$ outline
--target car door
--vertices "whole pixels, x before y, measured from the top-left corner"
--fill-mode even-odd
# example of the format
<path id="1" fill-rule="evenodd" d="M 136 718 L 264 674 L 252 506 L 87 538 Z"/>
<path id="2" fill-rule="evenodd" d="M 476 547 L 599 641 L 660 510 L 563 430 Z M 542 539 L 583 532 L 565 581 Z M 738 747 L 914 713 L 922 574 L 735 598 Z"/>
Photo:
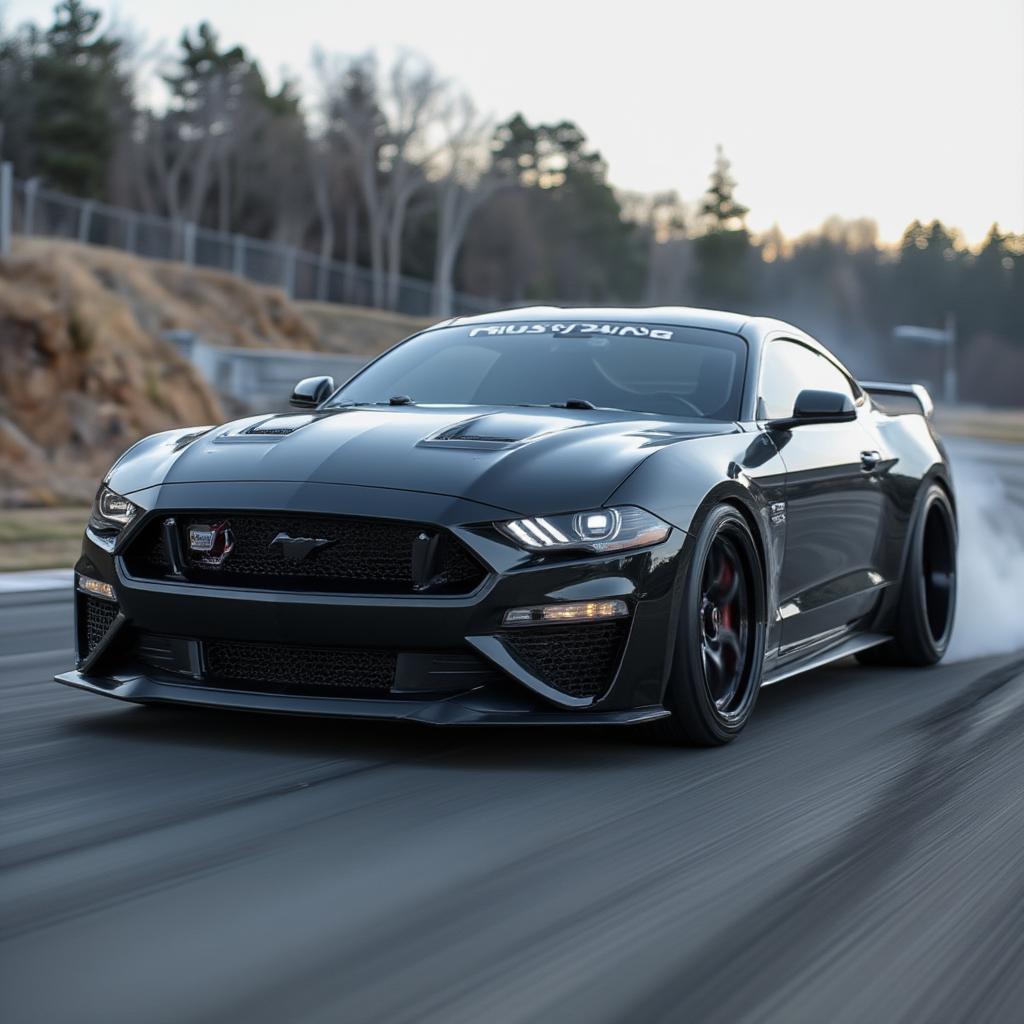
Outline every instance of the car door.
<path id="1" fill-rule="evenodd" d="M 838 365 L 811 347 L 793 339 L 777 338 L 767 344 L 763 360 L 757 416 L 763 421 L 791 416 L 798 392 L 807 388 L 847 393 L 858 408 L 857 419 L 846 423 L 808 424 L 781 431 L 769 430 L 785 466 L 785 545 L 779 584 L 780 612 L 782 620 L 782 654 L 837 634 L 870 611 L 880 595 L 882 578 L 875 563 L 886 504 L 884 488 L 879 486 L 876 474 L 885 461 L 877 446 L 877 437 L 865 427 L 866 403 L 860 390 Z"/>

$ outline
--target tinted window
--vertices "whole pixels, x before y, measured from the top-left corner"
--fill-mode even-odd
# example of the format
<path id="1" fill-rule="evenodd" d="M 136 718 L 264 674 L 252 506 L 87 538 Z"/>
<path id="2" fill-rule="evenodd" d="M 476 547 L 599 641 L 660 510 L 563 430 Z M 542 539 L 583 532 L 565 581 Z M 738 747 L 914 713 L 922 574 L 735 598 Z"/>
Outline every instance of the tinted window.
<path id="1" fill-rule="evenodd" d="M 393 349 L 342 389 L 331 404 L 387 402 L 394 395 L 408 395 L 418 404 L 500 405 L 549 405 L 580 398 L 598 406 L 674 417 L 731 420 L 738 418 L 746 360 L 746 344 L 739 336 L 715 331 L 662 325 L 560 322 L 551 324 L 521 323 L 450 327 L 426 332 Z"/>
<path id="2" fill-rule="evenodd" d="M 772 341 L 767 348 L 761 380 L 759 417 L 768 419 L 792 416 L 797 394 L 804 389 L 814 389 L 841 392 L 855 398 L 849 379 L 827 359 L 803 345 L 791 341 Z"/>

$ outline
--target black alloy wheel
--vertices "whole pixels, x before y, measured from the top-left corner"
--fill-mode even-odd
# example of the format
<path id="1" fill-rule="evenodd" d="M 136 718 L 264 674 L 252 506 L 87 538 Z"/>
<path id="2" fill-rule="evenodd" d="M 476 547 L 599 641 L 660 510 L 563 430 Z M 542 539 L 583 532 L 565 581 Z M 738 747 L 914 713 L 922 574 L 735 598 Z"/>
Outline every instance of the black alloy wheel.
<path id="1" fill-rule="evenodd" d="M 674 658 L 666 693 L 666 703 L 673 715 L 655 724 L 654 732 L 665 739 L 694 745 L 715 746 L 730 742 L 746 724 L 755 705 L 762 677 L 766 632 L 766 584 L 763 564 L 751 529 L 739 509 L 725 503 L 712 509 L 697 531 L 680 585 L 680 602 Z"/>
<path id="2" fill-rule="evenodd" d="M 715 708 L 725 720 L 740 714 L 749 695 L 750 670 L 749 655 L 751 596 L 751 583 L 745 561 L 734 539 L 724 530 L 714 538 L 704 566 L 700 615 L 701 648 L 705 683 Z"/>

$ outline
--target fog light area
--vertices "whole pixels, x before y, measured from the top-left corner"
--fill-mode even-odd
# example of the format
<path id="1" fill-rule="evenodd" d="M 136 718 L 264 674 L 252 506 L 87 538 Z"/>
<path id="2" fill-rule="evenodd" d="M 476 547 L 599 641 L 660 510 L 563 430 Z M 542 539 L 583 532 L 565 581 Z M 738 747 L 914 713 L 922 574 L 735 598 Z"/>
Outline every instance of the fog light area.
<path id="1" fill-rule="evenodd" d="M 112 585 L 108 583 L 90 578 L 79 574 L 78 579 L 78 589 L 85 593 L 93 595 L 111 601 L 115 601 L 116 597 Z"/>
<path id="2" fill-rule="evenodd" d="M 624 601 L 617 599 L 600 600 L 509 609 L 504 613 L 504 625 L 520 625 L 594 621 L 628 616 L 628 607 Z"/>

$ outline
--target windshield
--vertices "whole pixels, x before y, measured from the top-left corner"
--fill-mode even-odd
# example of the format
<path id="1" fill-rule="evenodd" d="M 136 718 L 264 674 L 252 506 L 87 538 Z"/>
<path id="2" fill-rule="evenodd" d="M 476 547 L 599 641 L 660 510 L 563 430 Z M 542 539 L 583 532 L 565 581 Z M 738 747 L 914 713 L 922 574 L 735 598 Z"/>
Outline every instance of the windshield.
<path id="1" fill-rule="evenodd" d="M 406 396 L 417 404 L 498 405 L 559 405 L 579 401 L 601 408 L 612 408 L 674 417 L 731 420 L 738 419 L 746 358 L 746 344 L 739 336 L 712 330 L 658 324 L 561 322 L 557 323 L 513 322 L 444 328 L 423 333 L 396 347 L 342 388 L 328 405 L 388 403 L 393 397 Z"/>

